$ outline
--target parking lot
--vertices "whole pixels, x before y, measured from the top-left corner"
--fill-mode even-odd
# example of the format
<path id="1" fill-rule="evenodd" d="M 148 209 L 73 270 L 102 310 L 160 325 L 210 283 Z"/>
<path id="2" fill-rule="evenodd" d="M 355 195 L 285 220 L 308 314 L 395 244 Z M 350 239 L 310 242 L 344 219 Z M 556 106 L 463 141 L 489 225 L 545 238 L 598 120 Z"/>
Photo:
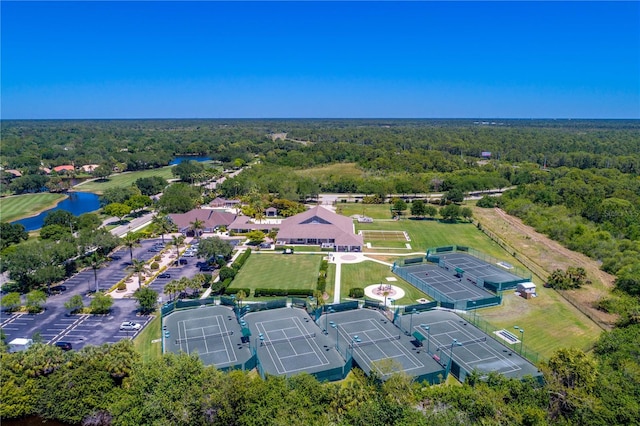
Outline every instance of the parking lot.
<path id="1" fill-rule="evenodd" d="M 106 343 L 114 343 L 123 339 L 135 337 L 152 318 L 137 315 L 137 300 L 128 298 L 115 299 L 109 315 L 70 315 L 64 305 L 73 295 L 82 295 L 85 307 L 91 303 L 90 293 L 97 289 L 104 290 L 110 288 L 129 273 L 126 269 L 130 260 L 130 253 L 127 247 L 112 254 L 119 259 L 107 262 L 94 272 L 91 268 L 80 272 L 62 283 L 66 288 L 64 292 L 49 296 L 44 305 L 45 310 L 38 314 L 19 313 L 9 314 L 3 313 L 0 325 L 9 341 L 22 337 L 30 338 L 39 334 L 43 342 L 53 344 L 60 341 L 71 342 L 74 349 L 79 349 L 87 345 L 100 345 Z M 184 276 L 191 277 L 199 272 L 196 256 L 188 259 L 188 264 L 167 269 L 172 278 L 158 279 L 151 284 L 151 288 L 159 293 L 159 297 L 166 300 L 162 291 L 167 282 Z M 154 244 L 160 242 L 160 238 L 140 242 L 142 246 L 133 248 L 133 258 L 146 261 L 158 253 L 148 251 Z M 133 321 L 142 325 L 141 329 L 136 332 L 130 331 L 120 331 L 120 324 L 125 321 Z"/>

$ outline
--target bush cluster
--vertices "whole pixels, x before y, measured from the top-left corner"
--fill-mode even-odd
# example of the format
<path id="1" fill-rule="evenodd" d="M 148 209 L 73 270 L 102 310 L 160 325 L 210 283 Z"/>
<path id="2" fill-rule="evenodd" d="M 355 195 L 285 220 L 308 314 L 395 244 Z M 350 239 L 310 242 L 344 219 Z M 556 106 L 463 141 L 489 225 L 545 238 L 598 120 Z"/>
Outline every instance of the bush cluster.
<path id="1" fill-rule="evenodd" d="M 223 292 L 224 295 L 231 295 L 239 293 L 240 291 L 244 291 L 246 297 L 250 297 L 251 289 L 249 288 L 225 288 Z"/>
<path id="2" fill-rule="evenodd" d="M 310 289 L 278 289 L 260 288 L 256 288 L 254 295 L 255 297 L 266 296 L 312 296 L 314 291 Z"/>
<path id="3" fill-rule="evenodd" d="M 322 293 L 324 293 L 326 289 L 326 278 L 328 267 L 328 261 L 324 259 L 321 263 L 320 268 L 316 289 Z"/>
<path id="4" fill-rule="evenodd" d="M 352 288 L 349 292 L 349 297 L 356 298 L 360 298 L 364 297 L 364 289 L 362 288 Z"/>

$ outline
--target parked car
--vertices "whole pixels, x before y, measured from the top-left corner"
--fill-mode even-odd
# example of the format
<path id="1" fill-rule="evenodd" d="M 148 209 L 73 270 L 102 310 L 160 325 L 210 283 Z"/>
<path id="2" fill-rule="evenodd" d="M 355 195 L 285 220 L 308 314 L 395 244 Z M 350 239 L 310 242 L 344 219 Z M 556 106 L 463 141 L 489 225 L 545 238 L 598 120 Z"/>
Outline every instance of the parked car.
<path id="1" fill-rule="evenodd" d="M 181 258 L 178 260 L 174 261 L 173 265 L 174 264 L 176 266 L 180 265 L 184 265 L 188 264 L 188 260 L 186 259 Z"/>
<path id="2" fill-rule="evenodd" d="M 50 288 L 50 293 L 53 294 L 58 294 L 67 290 L 66 286 L 62 285 L 57 285 L 59 286 L 54 286 Z"/>
<path id="3" fill-rule="evenodd" d="M 161 252 L 162 250 L 161 248 L 153 247 L 149 249 L 148 248 L 148 252 L 152 252 L 157 253 Z"/>
<path id="4" fill-rule="evenodd" d="M 111 258 L 109 259 L 114 260 L 121 260 L 122 257 L 119 255 L 113 255 L 109 257 Z"/>
<path id="5" fill-rule="evenodd" d="M 204 266 L 200 266 L 199 271 L 203 272 L 208 271 L 213 271 L 216 269 L 213 266 L 209 265 L 202 265 Z"/>
<path id="6" fill-rule="evenodd" d="M 170 273 L 165 273 L 167 272 L 163 273 L 162 273 L 158 275 L 158 278 L 171 278 L 171 277 Z"/>
<path id="7" fill-rule="evenodd" d="M 68 351 L 72 349 L 72 344 L 69 342 L 60 341 L 55 343 L 55 346 L 59 348 L 64 351 Z"/>
<path id="8" fill-rule="evenodd" d="M 120 330 L 135 331 L 141 329 L 141 325 L 139 323 L 135 323 L 131 321 L 126 321 L 120 324 Z"/>

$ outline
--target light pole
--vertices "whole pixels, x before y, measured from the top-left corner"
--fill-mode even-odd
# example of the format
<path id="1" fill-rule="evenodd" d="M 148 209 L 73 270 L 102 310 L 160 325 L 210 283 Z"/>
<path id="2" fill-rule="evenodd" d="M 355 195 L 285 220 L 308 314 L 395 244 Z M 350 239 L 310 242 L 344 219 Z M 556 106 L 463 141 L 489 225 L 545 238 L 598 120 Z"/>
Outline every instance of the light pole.
<path id="1" fill-rule="evenodd" d="M 337 325 L 334 321 L 330 321 L 330 326 L 336 330 L 336 348 L 339 353 L 339 336 L 338 323 Z"/>
<path id="2" fill-rule="evenodd" d="M 394 310 L 393 307 L 395 300 L 394 298 L 389 298 L 388 300 L 390 301 L 391 305 L 392 312 Z"/>
<path id="3" fill-rule="evenodd" d="M 359 338 L 360 337 L 356 335 L 352 337 L 351 342 L 349 346 L 351 349 L 351 355 L 353 358 L 353 354 L 354 344 L 357 343 L 361 342 L 361 339 Z"/>
<path id="4" fill-rule="evenodd" d="M 473 301 L 472 302 L 474 309 L 473 308 L 474 312 L 474 325 L 478 326 L 477 325 L 476 318 L 476 313 L 477 309 L 476 306 L 476 302 L 475 300 Z"/>
<path id="5" fill-rule="evenodd" d="M 452 363 L 452 358 L 453 350 L 454 346 L 461 346 L 463 345 L 456 340 L 458 339 L 454 339 L 451 344 L 450 349 L 450 353 L 449 360 L 447 365 L 447 369 L 445 377 L 448 377 L 448 375 L 450 371 Z"/>
<path id="6" fill-rule="evenodd" d="M 325 314 L 325 325 L 324 334 L 328 334 L 328 314 L 334 312 L 333 308 L 330 306 L 329 306 L 326 311 Z"/>
<path id="7" fill-rule="evenodd" d="M 514 329 L 519 330 L 519 331 L 521 335 L 520 342 L 520 355 L 522 356 L 523 343 L 524 337 L 524 329 L 518 326 L 514 326 Z"/>
<path id="8" fill-rule="evenodd" d="M 411 335 L 412 325 L 413 316 L 417 313 L 417 310 L 415 308 L 411 310 L 410 325 L 407 335 Z"/>
<path id="9" fill-rule="evenodd" d="M 427 331 L 427 353 L 430 354 L 430 349 L 429 345 L 430 341 L 430 326 L 429 326 L 425 324 L 420 324 L 420 327 Z"/>

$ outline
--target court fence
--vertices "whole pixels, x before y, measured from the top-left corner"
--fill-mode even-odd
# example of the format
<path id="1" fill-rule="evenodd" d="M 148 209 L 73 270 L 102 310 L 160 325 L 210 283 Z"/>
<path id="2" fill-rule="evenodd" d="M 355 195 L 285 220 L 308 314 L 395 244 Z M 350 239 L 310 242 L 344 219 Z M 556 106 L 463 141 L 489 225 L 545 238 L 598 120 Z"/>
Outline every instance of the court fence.
<path id="1" fill-rule="evenodd" d="M 404 313 L 410 313 L 414 310 L 418 312 L 420 312 L 432 310 L 438 306 L 438 302 L 437 301 L 432 301 L 432 302 L 410 305 L 406 305 L 404 308 Z"/>
<path id="2" fill-rule="evenodd" d="M 501 260 L 470 247 L 466 246 L 453 245 L 451 246 L 429 248 L 426 253 L 426 258 L 428 262 L 439 263 L 440 259 L 439 254 L 454 253 L 459 252 L 468 254 L 491 265 L 508 265 L 510 273 L 521 278 L 523 280 L 517 280 L 501 283 L 490 283 L 498 287 L 502 287 L 493 291 L 498 291 L 515 287 L 518 283 L 531 281 L 532 276 L 531 272 L 523 268 L 508 264 Z M 503 284 L 500 286 L 497 284 Z"/>
<path id="3" fill-rule="evenodd" d="M 439 303 L 441 307 L 457 310 L 466 310 L 468 300 L 455 300 L 411 274 L 411 266 L 402 268 L 394 266 L 392 272 Z M 476 300 L 475 308 L 500 305 L 502 301 L 502 296 L 494 296 Z"/>
<path id="4" fill-rule="evenodd" d="M 179 299 L 173 302 L 167 303 L 161 307 L 161 316 L 163 317 L 167 315 L 175 310 L 187 308 L 204 306 L 211 305 L 215 305 L 215 300 L 214 296 L 209 298 L 184 300 Z"/>
<path id="5" fill-rule="evenodd" d="M 523 344 L 519 343 L 509 344 L 504 340 L 493 333 L 502 329 L 495 326 L 474 313 L 455 313 L 469 323 L 473 324 L 477 328 L 479 329 L 488 336 L 514 352 L 519 354 L 524 358 L 535 364 L 542 360 L 540 354 Z"/>

